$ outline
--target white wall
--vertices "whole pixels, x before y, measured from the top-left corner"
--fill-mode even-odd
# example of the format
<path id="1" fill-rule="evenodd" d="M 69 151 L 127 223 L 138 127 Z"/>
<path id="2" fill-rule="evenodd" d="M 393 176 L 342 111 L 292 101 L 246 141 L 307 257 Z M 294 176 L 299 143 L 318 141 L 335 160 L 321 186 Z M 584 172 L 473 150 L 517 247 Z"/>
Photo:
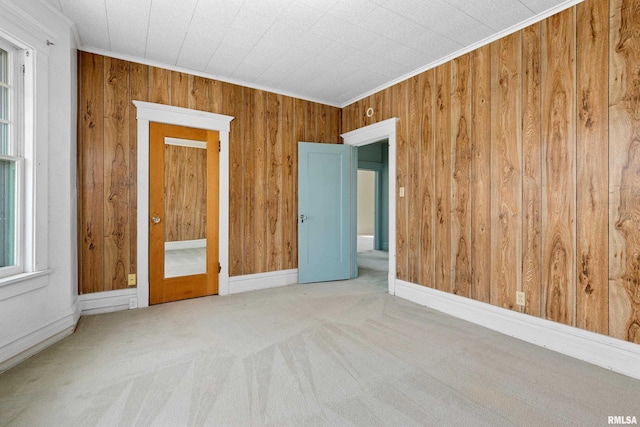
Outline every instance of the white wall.
<path id="1" fill-rule="evenodd" d="M 76 44 L 70 23 L 48 7 L 36 0 L 0 0 L 0 29 L 7 31 L 26 31 L 38 42 L 36 60 L 44 69 L 38 70 L 36 89 L 38 99 L 45 99 L 44 105 L 37 106 L 36 121 L 44 128 L 36 138 L 36 148 L 40 157 L 38 170 L 45 178 L 35 210 L 38 217 L 38 227 L 46 236 L 47 245 L 36 245 L 36 249 L 44 253 L 50 272 L 16 283 L 0 285 L 0 372 L 32 354 L 37 350 L 72 332 L 78 319 L 77 296 L 76 199 L 76 115 L 77 105 Z M 47 47 L 46 40 L 56 44 Z"/>
<path id="2" fill-rule="evenodd" d="M 374 235 L 375 217 L 375 206 L 376 172 L 367 170 L 358 170 L 357 209 L 357 231 L 358 235 L 366 234 L 367 235 Z"/>

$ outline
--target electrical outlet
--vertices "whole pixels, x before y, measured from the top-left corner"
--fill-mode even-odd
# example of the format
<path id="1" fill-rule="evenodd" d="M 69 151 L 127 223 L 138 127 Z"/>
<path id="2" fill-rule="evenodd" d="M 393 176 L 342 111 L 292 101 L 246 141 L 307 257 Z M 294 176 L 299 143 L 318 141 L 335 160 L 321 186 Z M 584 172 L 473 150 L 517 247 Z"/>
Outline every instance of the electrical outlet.
<path id="1" fill-rule="evenodd" d="M 525 305 L 526 298 L 525 297 L 525 293 L 520 291 L 517 291 L 516 294 L 516 304 L 524 307 Z"/>
<path id="2" fill-rule="evenodd" d="M 131 297 L 129 300 L 129 309 L 136 309 L 138 308 L 138 304 L 137 299 L 136 297 Z"/>
<path id="3" fill-rule="evenodd" d="M 405 197 L 405 189 L 404 187 L 400 187 L 399 190 L 399 197 Z"/>
<path id="4" fill-rule="evenodd" d="M 128 277 L 128 286 L 136 286 L 137 282 L 136 278 L 136 274 L 129 274 Z"/>

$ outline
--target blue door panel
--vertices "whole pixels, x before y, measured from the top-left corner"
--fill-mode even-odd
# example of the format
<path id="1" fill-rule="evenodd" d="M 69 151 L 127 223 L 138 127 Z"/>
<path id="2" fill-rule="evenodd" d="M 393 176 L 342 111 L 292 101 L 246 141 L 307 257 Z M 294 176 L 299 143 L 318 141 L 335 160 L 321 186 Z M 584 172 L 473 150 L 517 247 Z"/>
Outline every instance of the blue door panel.
<path id="1" fill-rule="evenodd" d="M 299 143 L 298 224 L 298 246 L 299 258 L 298 262 L 299 282 L 304 283 L 347 279 L 351 277 L 351 167 L 352 147 L 343 145 L 308 143 Z M 301 219 L 302 214 L 305 218 Z"/>

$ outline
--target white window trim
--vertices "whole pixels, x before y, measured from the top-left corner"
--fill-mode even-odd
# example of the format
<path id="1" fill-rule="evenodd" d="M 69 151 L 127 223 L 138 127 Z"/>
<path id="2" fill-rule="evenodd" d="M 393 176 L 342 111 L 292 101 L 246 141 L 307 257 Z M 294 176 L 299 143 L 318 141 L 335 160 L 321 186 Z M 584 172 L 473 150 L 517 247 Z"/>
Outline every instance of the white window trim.
<path id="1" fill-rule="evenodd" d="M 26 53 L 18 65 L 25 65 L 21 98 L 25 103 L 18 109 L 24 113 L 19 119 L 22 133 L 18 135 L 22 140 L 20 156 L 24 159 L 21 166 L 21 182 L 22 188 L 19 194 L 22 212 L 17 218 L 22 245 L 17 255 L 21 260 L 22 268 L 14 274 L 0 277 L 0 287 L 19 284 L 24 285 L 24 292 L 12 290 L 10 294 L 15 295 L 31 290 L 25 283 L 31 278 L 52 272 L 48 267 L 48 136 L 49 132 L 48 67 L 49 48 L 47 44 L 48 29 L 36 28 L 34 22 L 27 20 L 13 5 L 3 2 L 0 6 L 0 37 Z"/>

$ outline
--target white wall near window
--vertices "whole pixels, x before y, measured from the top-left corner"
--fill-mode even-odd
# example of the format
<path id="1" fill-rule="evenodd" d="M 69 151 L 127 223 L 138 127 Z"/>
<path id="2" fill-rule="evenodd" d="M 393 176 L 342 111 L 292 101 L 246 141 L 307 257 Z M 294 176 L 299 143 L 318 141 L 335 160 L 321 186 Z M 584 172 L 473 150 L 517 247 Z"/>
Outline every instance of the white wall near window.
<path id="1" fill-rule="evenodd" d="M 35 142 L 25 150 L 25 157 L 33 158 L 33 162 L 25 162 L 25 186 L 32 194 L 26 194 L 24 206 L 27 215 L 33 215 L 33 227 L 26 227 L 24 239 L 31 249 L 27 254 L 32 258 L 25 260 L 28 267 L 25 275 L 0 279 L 0 372 L 45 345 L 72 332 L 79 314 L 76 305 L 77 294 L 76 239 L 76 195 L 75 180 L 77 95 L 76 90 L 76 47 L 72 32 L 72 24 L 45 4 L 35 0 L 0 0 L 0 36 L 17 44 L 27 46 L 33 50 L 33 83 L 24 89 L 32 94 L 36 104 L 31 106 L 32 116 L 25 116 L 26 139 L 31 138 Z"/>

